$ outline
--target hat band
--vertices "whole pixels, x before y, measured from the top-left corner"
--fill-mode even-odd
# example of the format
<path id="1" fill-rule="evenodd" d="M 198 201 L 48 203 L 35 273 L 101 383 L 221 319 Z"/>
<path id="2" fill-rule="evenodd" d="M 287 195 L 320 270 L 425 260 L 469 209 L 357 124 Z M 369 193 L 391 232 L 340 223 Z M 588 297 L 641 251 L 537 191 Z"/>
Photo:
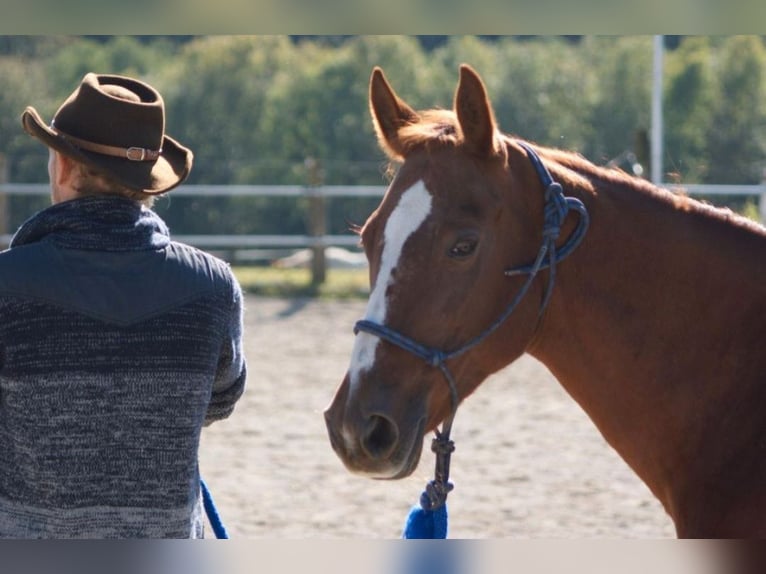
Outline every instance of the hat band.
<path id="1" fill-rule="evenodd" d="M 159 158 L 162 150 L 152 150 L 141 147 L 130 147 L 126 148 L 106 145 L 93 142 L 75 137 L 65 133 L 51 125 L 51 129 L 60 136 L 80 149 L 114 157 L 124 158 L 133 161 L 154 161 Z"/>

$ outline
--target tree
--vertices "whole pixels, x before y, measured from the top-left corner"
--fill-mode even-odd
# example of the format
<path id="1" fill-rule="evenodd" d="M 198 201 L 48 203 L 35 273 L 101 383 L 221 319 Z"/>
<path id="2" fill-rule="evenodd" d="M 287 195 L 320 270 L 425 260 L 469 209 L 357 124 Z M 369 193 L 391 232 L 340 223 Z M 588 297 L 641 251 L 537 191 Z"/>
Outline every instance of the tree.
<path id="1" fill-rule="evenodd" d="M 708 134 L 710 164 L 706 183 L 751 184 L 760 182 L 765 163 L 766 146 L 766 50 L 761 39 L 755 36 L 736 36 L 727 39 L 722 47 L 720 58 L 717 63 L 719 87 Z"/>
<path id="2" fill-rule="evenodd" d="M 628 150 L 636 151 L 636 135 L 648 131 L 652 74 L 651 37 L 584 37 L 575 42 L 557 37 L 506 37 L 447 36 L 436 42 L 413 36 L 290 37 L 286 36 L 133 37 L 28 36 L 0 38 L 0 151 L 10 158 L 13 181 L 46 182 L 46 150 L 22 131 L 18 116 L 31 103 L 48 119 L 88 71 L 134 75 L 155 85 L 166 99 L 167 132 L 192 148 L 196 157 L 189 183 L 234 184 L 307 184 L 306 158 L 317 160 L 324 184 L 385 184 L 388 162 L 375 140 L 366 100 L 372 67 L 381 66 L 398 93 L 415 108 L 451 107 L 460 63 L 469 63 L 483 76 L 501 130 L 546 145 L 574 150 L 601 164 Z M 756 36 L 682 38 L 675 50 L 666 52 L 665 135 L 666 163 L 682 180 L 716 183 L 751 183 L 760 181 L 766 153 L 766 57 L 763 40 Z M 215 229 L 236 233 L 303 232 L 305 208 L 294 200 L 172 197 L 157 204 L 177 233 L 208 233 Z M 377 200 L 338 199 L 331 202 L 329 218 L 332 232 L 343 232 L 347 221 L 362 222 Z"/>
<path id="3" fill-rule="evenodd" d="M 495 53 L 492 57 L 482 56 L 486 61 L 486 70 L 478 69 L 487 86 L 500 128 L 509 133 L 545 145 L 570 149 L 582 149 L 588 140 L 590 132 L 588 123 L 582 120 L 588 115 L 593 102 L 592 74 L 582 60 L 579 47 L 558 37 L 545 40 L 520 42 L 510 37 L 486 46 Z"/>
<path id="4" fill-rule="evenodd" d="M 291 73 L 299 64 L 295 48 L 287 36 L 211 36 L 193 40 L 183 47 L 177 59 L 169 63 L 158 78 L 156 85 L 164 95 L 168 111 L 168 132 L 192 149 L 195 155 L 194 165 L 188 184 L 203 184 L 284 183 L 285 164 L 279 144 L 269 139 L 262 128 L 265 107 L 270 92 L 283 75 Z M 269 198 L 227 198 L 183 198 L 173 199 L 174 207 L 162 212 L 172 227 L 186 233 L 209 233 L 209 229 L 224 229 L 228 233 L 269 233 L 302 231 L 301 216 L 291 201 Z"/>
<path id="5" fill-rule="evenodd" d="M 281 75 L 268 94 L 261 126 L 262 135 L 282 154 L 283 160 L 293 167 L 281 175 L 293 183 L 305 183 L 309 177 L 304 165 L 308 158 L 319 163 L 323 184 L 382 184 L 384 158 L 377 146 L 368 109 L 368 83 L 372 68 L 377 65 L 394 71 L 392 81 L 416 93 L 423 82 L 418 74 L 429 67 L 422 64 L 423 53 L 414 38 L 365 36 L 354 38 L 333 51 L 321 46 L 301 44 L 300 65 L 295 66 L 289 74 Z M 362 222 L 377 200 L 337 199 L 332 202 L 329 218 L 331 232 L 338 233 L 346 230 L 349 222 Z"/>
<path id="6" fill-rule="evenodd" d="M 195 151 L 195 165 L 189 183 L 211 183 L 222 184 L 255 183 L 252 178 L 262 169 L 268 172 L 269 163 L 281 156 L 277 145 L 260 137 L 264 106 L 273 85 L 282 75 L 291 73 L 298 64 L 294 47 L 287 36 L 213 36 L 197 39 L 185 45 L 178 58 L 169 64 L 158 77 L 157 86 L 164 95 L 168 110 L 168 130 Z"/>
<path id="7" fill-rule="evenodd" d="M 715 97 L 715 79 L 713 75 L 713 56 L 709 40 L 703 37 L 687 38 L 675 52 L 666 52 L 664 104 L 664 168 L 672 173 L 671 179 L 681 182 L 702 182 L 708 172 L 708 135 L 711 129 L 711 121 Z"/>
<path id="8" fill-rule="evenodd" d="M 650 123 L 652 72 L 652 56 L 651 37 L 647 36 L 634 37 L 600 38 L 587 38 L 583 45 L 584 49 L 583 58 L 594 71 L 597 95 L 588 115 L 582 120 L 591 124 L 593 136 L 583 152 L 595 163 L 604 164 L 622 153 L 635 147 L 637 134 L 643 130 L 647 130 Z"/>
<path id="9" fill-rule="evenodd" d="M 151 81 L 156 73 L 174 53 L 170 48 L 172 44 L 161 38 L 150 44 L 143 43 L 131 36 L 115 36 L 106 41 L 73 36 L 65 39 L 60 46 L 45 62 L 48 93 L 54 96 L 57 101 L 61 101 L 72 92 L 86 73 L 91 72 L 103 74 L 127 75 Z"/>

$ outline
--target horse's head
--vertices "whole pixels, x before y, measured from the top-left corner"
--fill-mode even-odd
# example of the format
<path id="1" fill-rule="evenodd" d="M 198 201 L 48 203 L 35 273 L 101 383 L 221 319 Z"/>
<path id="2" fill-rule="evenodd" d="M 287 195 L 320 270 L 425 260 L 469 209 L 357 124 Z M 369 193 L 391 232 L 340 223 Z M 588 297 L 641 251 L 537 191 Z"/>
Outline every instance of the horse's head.
<path id="1" fill-rule="evenodd" d="M 373 72 L 370 84 L 370 108 L 380 145 L 392 159 L 402 163 L 382 201 L 361 230 L 361 239 L 369 261 L 371 293 L 364 319 L 400 334 L 424 347 L 450 353 L 478 337 L 505 311 L 524 283 L 525 277 L 505 277 L 504 270 L 534 260 L 540 246 L 543 199 L 538 178 L 524 149 L 498 131 L 482 79 L 470 68 L 462 65 L 452 110 L 415 111 L 395 94 L 378 67 Z M 333 448 L 350 470 L 379 478 L 399 478 L 409 475 L 418 464 L 424 433 L 436 427 L 452 410 L 450 385 L 442 370 L 384 338 L 364 330 L 357 334 L 349 369 L 325 415 Z M 521 355 L 534 337 L 543 291 L 542 282 L 537 280 L 506 322 L 473 347 L 445 361 L 455 381 L 459 401 L 466 397 L 488 376 Z"/>

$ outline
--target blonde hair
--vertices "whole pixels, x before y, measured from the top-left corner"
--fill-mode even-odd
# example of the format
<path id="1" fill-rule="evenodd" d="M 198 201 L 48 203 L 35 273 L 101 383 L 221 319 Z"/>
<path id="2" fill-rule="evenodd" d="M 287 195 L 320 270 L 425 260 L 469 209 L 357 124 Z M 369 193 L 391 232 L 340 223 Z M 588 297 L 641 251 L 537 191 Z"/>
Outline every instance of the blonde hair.
<path id="1" fill-rule="evenodd" d="M 84 196 L 105 195 L 114 195 L 124 197 L 141 203 L 148 208 L 152 207 L 155 199 L 155 195 L 145 193 L 122 185 L 100 171 L 91 168 L 77 161 L 73 161 L 74 167 L 77 173 L 76 182 L 74 186 L 75 190 L 80 194 Z"/>

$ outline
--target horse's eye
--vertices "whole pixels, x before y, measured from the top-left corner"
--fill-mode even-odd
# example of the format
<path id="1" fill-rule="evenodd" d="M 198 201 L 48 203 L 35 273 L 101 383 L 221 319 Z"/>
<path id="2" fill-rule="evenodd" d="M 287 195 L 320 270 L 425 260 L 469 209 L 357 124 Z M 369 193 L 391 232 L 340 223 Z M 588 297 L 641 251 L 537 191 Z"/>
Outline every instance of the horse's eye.
<path id="1" fill-rule="evenodd" d="M 478 244 L 478 239 L 474 236 L 468 236 L 459 238 L 449 251 L 449 256 L 455 258 L 463 258 L 472 254 L 475 250 Z"/>

